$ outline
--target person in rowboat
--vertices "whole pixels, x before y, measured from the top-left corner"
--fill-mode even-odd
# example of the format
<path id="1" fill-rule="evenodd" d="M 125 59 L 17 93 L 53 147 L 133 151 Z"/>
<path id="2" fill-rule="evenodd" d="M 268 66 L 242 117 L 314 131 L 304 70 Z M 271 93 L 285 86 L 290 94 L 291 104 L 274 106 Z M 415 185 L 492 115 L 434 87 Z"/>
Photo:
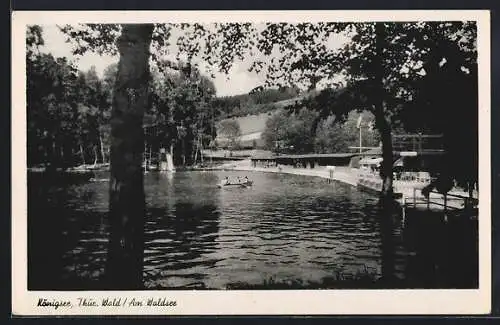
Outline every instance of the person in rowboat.
<path id="1" fill-rule="evenodd" d="M 229 178 L 226 176 L 224 180 L 222 181 L 222 185 L 228 185 L 229 183 Z"/>
<path id="2" fill-rule="evenodd" d="M 246 176 L 245 175 L 244 182 L 244 183 L 248 183 L 249 181 L 248 177 Z"/>

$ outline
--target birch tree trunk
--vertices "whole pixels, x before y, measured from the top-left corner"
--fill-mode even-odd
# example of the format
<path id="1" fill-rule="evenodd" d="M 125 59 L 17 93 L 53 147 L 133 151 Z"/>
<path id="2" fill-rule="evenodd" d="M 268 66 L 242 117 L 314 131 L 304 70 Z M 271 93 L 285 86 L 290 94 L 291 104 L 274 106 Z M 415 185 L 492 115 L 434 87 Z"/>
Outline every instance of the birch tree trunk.
<path id="1" fill-rule="evenodd" d="M 85 159 L 85 157 L 82 144 L 80 144 L 80 151 L 83 164 L 84 165 L 86 164 Z"/>
<path id="2" fill-rule="evenodd" d="M 152 156 L 152 146 L 150 146 L 149 149 L 148 165 L 149 166 L 151 166 Z"/>
<path id="3" fill-rule="evenodd" d="M 97 152 L 97 150 L 94 144 L 93 148 L 94 156 L 94 166 L 98 165 L 97 164 L 97 159 L 98 161 L 97 155 L 98 157 Z"/>
<path id="4" fill-rule="evenodd" d="M 197 159 L 199 146 L 199 142 L 197 141 L 195 150 L 194 155 L 194 159 L 193 157 L 194 163 L 192 164 L 196 164 L 197 163 Z"/>
<path id="5" fill-rule="evenodd" d="M 173 139 L 170 145 L 170 155 L 172 160 L 172 164 L 175 165 L 174 160 L 174 146 Z M 168 158 L 167 161 L 168 163 Z"/>
<path id="6" fill-rule="evenodd" d="M 105 154 L 103 144 L 101 132 L 99 129 L 99 140 L 101 155 L 103 165 L 105 162 Z"/>
<path id="7" fill-rule="evenodd" d="M 200 146 L 199 144 L 200 155 L 200 159 L 202 164 L 204 163 L 203 156 L 203 143 L 201 139 L 200 140 L 199 142 Z"/>
<path id="8" fill-rule="evenodd" d="M 182 142 L 182 163 L 185 168 L 186 165 L 186 150 L 185 141 L 183 137 Z"/>
<path id="9" fill-rule="evenodd" d="M 120 55 L 113 100 L 111 119 L 110 191 L 109 202 L 110 239 L 106 269 L 107 284 L 114 289 L 126 289 L 130 290 L 142 288 L 144 219 L 145 209 L 145 197 L 143 184 L 142 159 L 144 140 L 144 134 L 142 125 L 144 112 L 147 104 L 147 97 L 149 74 L 149 50 L 153 28 L 152 24 L 132 24 L 123 26 L 122 33 L 118 41 L 118 48 Z"/>

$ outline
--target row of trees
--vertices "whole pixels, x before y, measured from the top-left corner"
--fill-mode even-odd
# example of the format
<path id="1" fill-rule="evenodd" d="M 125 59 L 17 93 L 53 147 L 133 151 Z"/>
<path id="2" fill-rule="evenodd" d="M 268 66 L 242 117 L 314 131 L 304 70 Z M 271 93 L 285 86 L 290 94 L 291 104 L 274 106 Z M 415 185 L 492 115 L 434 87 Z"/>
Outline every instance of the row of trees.
<path id="1" fill-rule="evenodd" d="M 32 166 L 42 164 L 52 167 L 66 167 L 82 164 L 109 163 L 111 134 L 111 111 L 113 100 L 114 87 L 118 70 L 117 64 L 113 64 L 106 68 L 101 79 L 93 66 L 87 72 L 79 71 L 64 58 L 56 58 L 49 54 L 41 53 L 39 49 L 43 44 L 42 29 L 38 26 L 30 26 L 27 32 L 27 69 L 28 165 Z M 173 154 L 177 164 L 187 164 L 196 160 L 203 147 L 208 145 L 215 137 L 215 112 L 211 105 L 216 92 L 213 83 L 196 69 L 182 63 L 175 66 L 162 69 L 154 68 L 151 74 L 151 80 L 145 120 L 146 131 L 145 136 L 147 150 L 156 154 L 164 147 Z"/>
<path id="2" fill-rule="evenodd" d="M 297 112 L 291 113 L 284 109 L 278 110 L 266 123 L 266 127 L 262 135 L 266 149 L 286 153 L 330 153 L 349 152 L 351 146 L 359 146 L 360 131 L 361 133 L 363 147 L 374 147 L 379 145 L 379 135 L 372 127 L 374 119 L 372 114 L 368 112 L 359 113 L 355 112 L 350 112 L 344 121 L 338 121 L 333 114 L 325 119 L 319 119 L 319 113 L 305 108 L 303 108 Z M 358 119 L 362 116 L 360 125 L 358 127 Z"/>
<path id="3" fill-rule="evenodd" d="M 261 86 L 254 89 L 247 94 L 220 97 L 215 99 L 213 103 L 217 110 L 220 119 L 230 118 L 269 112 L 275 110 L 276 106 L 274 103 L 285 100 L 298 97 L 300 93 L 300 89 L 297 87 L 265 88 Z"/>
<path id="4" fill-rule="evenodd" d="M 218 111 L 213 107 L 213 102 L 216 92 L 213 82 L 207 77 L 202 75 L 199 70 L 187 63 L 180 63 L 175 66 L 169 66 L 170 71 L 166 73 L 165 67 L 152 68 L 151 110 L 149 115 L 151 128 L 151 132 L 147 133 L 146 143 L 149 143 L 153 152 L 158 152 L 162 149 L 169 151 L 173 155 L 175 163 L 179 165 L 191 164 L 197 161 L 198 157 L 202 157 L 202 150 L 210 145 L 216 137 L 216 129 L 215 124 Z"/>
<path id="5" fill-rule="evenodd" d="M 110 127 L 109 123 L 110 115 L 113 81 L 108 72 L 105 78 L 100 79 L 93 67 L 87 72 L 77 71 L 65 58 L 55 58 L 49 54 L 40 53 L 39 48 L 43 44 L 42 31 L 40 27 L 35 26 L 28 28 L 27 45 L 27 111 L 28 165 L 45 164 L 54 167 L 70 166 L 76 164 L 104 162 L 109 160 L 109 141 Z"/>

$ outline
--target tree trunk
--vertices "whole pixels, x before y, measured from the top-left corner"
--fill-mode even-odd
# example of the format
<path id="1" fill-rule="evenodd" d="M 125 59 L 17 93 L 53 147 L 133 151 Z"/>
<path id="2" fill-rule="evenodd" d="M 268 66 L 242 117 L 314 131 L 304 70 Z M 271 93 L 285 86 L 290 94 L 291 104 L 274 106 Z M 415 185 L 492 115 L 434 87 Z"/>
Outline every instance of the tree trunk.
<path id="1" fill-rule="evenodd" d="M 144 112 L 146 108 L 149 74 L 149 50 L 153 26 L 148 24 L 123 25 L 122 34 L 118 41 L 118 47 L 120 58 L 114 91 L 111 119 L 110 189 L 109 204 L 110 239 L 108 249 L 108 256 L 106 268 L 107 285 L 114 289 L 138 289 L 143 288 L 142 278 L 143 264 L 145 197 L 143 184 L 142 161 L 144 134 L 142 125 Z"/>
<path id="2" fill-rule="evenodd" d="M 376 37 L 376 55 L 375 57 L 377 69 L 374 82 L 376 91 L 375 92 L 376 97 L 374 103 L 374 112 L 376 125 L 380 133 L 382 145 L 382 156 L 383 160 L 380 170 L 380 175 L 382 179 L 382 188 L 381 195 L 385 201 L 387 199 L 392 199 L 393 191 L 393 150 L 391 130 L 390 121 L 387 116 L 386 112 L 387 110 L 385 98 L 386 93 L 383 80 L 384 68 L 382 63 L 383 51 L 385 40 L 385 28 L 384 23 L 378 22 L 375 27 Z"/>
<path id="3" fill-rule="evenodd" d="M 57 152 L 55 136 L 52 139 L 51 157 L 51 168 L 55 168 L 57 164 Z"/>
<path id="4" fill-rule="evenodd" d="M 382 189 L 380 195 L 380 203 L 379 215 L 382 247 L 382 280 L 387 288 L 395 285 L 396 278 L 395 271 L 394 227 L 393 214 L 393 149 L 390 120 L 387 115 L 386 97 L 387 95 L 384 84 L 384 73 L 385 69 L 382 62 L 384 45 L 385 45 L 385 27 L 383 22 L 378 22 L 375 24 L 376 48 L 376 54 L 374 58 L 376 67 L 376 72 L 374 78 L 375 91 L 374 106 L 375 123 L 380 133 L 382 145 L 382 156 L 383 160 L 380 170 L 380 174 L 382 181 Z"/>
<path id="5" fill-rule="evenodd" d="M 380 170 L 380 175 L 382 179 L 382 189 L 381 196 L 385 199 L 392 199 L 393 195 L 393 150 L 391 130 L 390 123 L 385 115 L 385 105 L 382 101 L 375 109 L 375 117 L 377 121 L 379 131 L 381 136 L 382 146 L 382 157 L 383 159 Z"/>
<path id="6" fill-rule="evenodd" d="M 197 141 L 195 150 L 194 155 L 194 164 L 198 163 L 197 162 L 198 154 L 199 146 L 199 142 Z"/>
<path id="7" fill-rule="evenodd" d="M 182 142 L 182 163 L 184 167 L 186 164 L 186 152 L 185 141 L 183 137 Z"/>
<path id="8" fill-rule="evenodd" d="M 59 145 L 59 150 L 61 166 L 64 166 L 65 165 L 64 156 L 64 142 L 63 140 L 60 146 Z"/>
<path id="9" fill-rule="evenodd" d="M 149 166 L 151 166 L 152 156 L 152 146 L 150 146 L 149 149 L 148 165 Z"/>
<path id="10" fill-rule="evenodd" d="M 85 159 L 85 157 L 82 144 L 80 144 L 80 151 L 83 164 L 84 165 L 86 164 Z"/>
<path id="11" fill-rule="evenodd" d="M 101 155 L 103 165 L 105 162 L 105 155 L 102 139 L 101 131 L 99 129 L 99 140 Z"/>
<path id="12" fill-rule="evenodd" d="M 98 157 L 96 156 L 98 156 L 96 147 L 97 146 L 93 145 L 94 159 L 94 166 L 97 165 Z"/>
<path id="13" fill-rule="evenodd" d="M 199 144 L 200 155 L 200 159 L 202 164 L 204 163 L 203 156 L 203 141 L 202 143 L 201 138 Z"/>

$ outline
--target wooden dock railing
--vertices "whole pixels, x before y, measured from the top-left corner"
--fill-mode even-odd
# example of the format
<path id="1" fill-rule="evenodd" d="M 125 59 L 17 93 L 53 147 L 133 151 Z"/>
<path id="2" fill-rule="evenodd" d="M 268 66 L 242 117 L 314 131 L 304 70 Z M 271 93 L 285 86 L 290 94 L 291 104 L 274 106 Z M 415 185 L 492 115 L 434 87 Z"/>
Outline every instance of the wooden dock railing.
<path id="1" fill-rule="evenodd" d="M 425 152 L 429 153 L 432 152 L 442 152 L 444 148 L 443 143 L 443 136 L 439 134 L 434 135 L 426 134 L 406 134 L 402 135 L 393 135 L 393 147 L 395 151 L 413 151 L 417 152 L 421 154 Z"/>
<path id="2" fill-rule="evenodd" d="M 478 202 L 478 198 L 472 198 L 463 195 L 448 193 L 443 194 L 432 190 L 427 198 L 422 195 L 417 195 L 417 189 L 413 188 L 413 197 L 410 197 L 403 195 L 402 200 L 402 206 L 403 222 L 406 218 L 406 209 L 426 210 L 430 211 L 433 210 L 443 211 L 446 220 L 447 217 L 446 212 L 451 211 L 458 211 L 468 209 L 468 208 L 477 206 Z"/>

